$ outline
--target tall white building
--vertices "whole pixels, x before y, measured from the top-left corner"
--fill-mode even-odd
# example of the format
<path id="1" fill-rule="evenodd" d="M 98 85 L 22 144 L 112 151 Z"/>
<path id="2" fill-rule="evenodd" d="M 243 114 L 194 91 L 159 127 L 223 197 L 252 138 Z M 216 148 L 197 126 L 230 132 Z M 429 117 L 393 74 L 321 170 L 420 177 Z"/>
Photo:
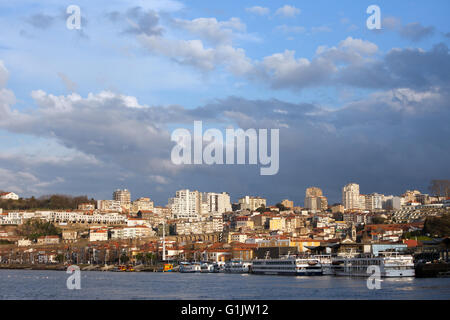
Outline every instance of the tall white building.
<path id="1" fill-rule="evenodd" d="M 168 206 L 171 210 L 174 218 L 198 218 L 201 213 L 201 194 L 197 191 L 191 191 L 187 189 L 177 191 L 174 198 L 169 198 Z"/>
<path id="2" fill-rule="evenodd" d="M 373 194 L 365 195 L 365 209 L 368 210 L 372 211 L 382 209 L 383 207 L 383 197 L 385 197 L 381 194 L 375 193 L 371 193 Z"/>
<path id="3" fill-rule="evenodd" d="M 231 203 L 229 194 L 225 192 L 221 192 L 223 193 L 203 193 L 202 198 L 203 203 L 206 203 L 206 209 L 208 213 L 212 213 L 223 214 L 221 213 L 232 211 Z M 202 214 L 206 212 L 202 210 Z"/>
<path id="4" fill-rule="evenodd" d="M 355 183 L 350 183 L 343 187 L 342 194 L 342 201 L 345 209 L 360 209 L 361 207 L 361 203 L 359 185 Z"/>

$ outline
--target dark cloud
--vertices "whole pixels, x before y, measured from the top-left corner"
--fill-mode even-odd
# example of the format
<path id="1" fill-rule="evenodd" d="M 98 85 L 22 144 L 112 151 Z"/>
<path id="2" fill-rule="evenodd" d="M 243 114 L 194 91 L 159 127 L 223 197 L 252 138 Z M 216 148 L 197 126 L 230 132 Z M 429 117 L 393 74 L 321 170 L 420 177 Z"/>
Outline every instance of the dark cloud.
<path id="1" fill-rule="evenodd" d="M 55 21 L 55 17 L 46 14 L 40 13 L 31 16 L 26 20 L 28 23 L 34 27 L 41 29 L 46 29 L 50 27 L 53 23 Z"/>
<path id="2" fill-rule="evenodd" d="M 425 51 L 418 49 L 394 49 L 387 53 L 382 60 L 375 61 L 362 64 L 352 64 L 344 68 L 338 73 L 336 77 L 338 81 L 355 87 L 380 89 L 381 88 L 419 88 L 423 89 L 432 87 L 438 85 L 448 85 L 450 82 L 450 54 L 447 45 L 442 43 L 434 46 L 430 51 Z"/>
<path id="3" fill-rule="evenodd" d="M 399 34 L 403 37 L 412 41 L 417 42 L 422 40 L 425 38 L 432 36 L 435 32 L 435 27 L 431 26 L 426 27 L 417 22 L 413 23 L 411 23 L 401 27 L 399 30 Z"/>
<path id="4" fill-rule="evenodd" d="M 113 11 L 105 13 L 105 17 L 109 20 L 114 23 L 126 24 L 127 26 L 122 32 L 125 34 L 130 34 L 139 35 L 144 34 L 148 36 L 157 35 L 162 35 L 163 29 L 159 24 L 159 15 L 153 10 L 147 10 L 147 11 L 140 7 L 134 7 L 129 9 L 124 13 L 117 11 Z"/>
<path id="5" fill-rule="evenodd" d="M 9 113 L 9 119 L 0 122 L 0 127 L 9 131 L 51 139 L 81 155 L 63 161 L 34 158 L 26 166 L 23 159 L 14 159 L 0 167 L 13 172 L 25 167 L 36 180 L 30 181 L 31 189 L 43 192 L 60 191 L 110 197 L 111 190 L 117 187 L 129 187 L 135 196 L 149 195 L 162 205 L 178 189 L 186 187 L 203 190 L 229 191 L 234 199 L 245 194 L 265 195 L 272 202 L 288 197 L 299 203 L 303 200 L 305 188 L 312 185 L 322 187 L 332 202 L 339 201 L 342 186 L 351 181 L 360 182 L 362 192 L 379 192 L 399 194 L 407 188 L 418 188 L 424 191 L 431 178 L 449 176 L 450 144 L 447 138 L 450 134 L 448 123 L 450 119 L 450 97 L 447 90 L 416 91 L 409 89 L 397 89 L 377 93 L 336 110 L 327 110 L 313 104 L 284 102 L 279 100 L 252 100 L 236 97 L 218 100 L 193 109 L 187 109 L 180 106 L 158 107 L 141 106 L 134 98 L 105 92 L 84 98 L 75 95 L 57 97 L 36 91 L 33 96 L 39 108 L 26 114 L 18 112 Z M 212 166 L 202 165 L 177 167 L 170 162 L 170 154 L 173 144 L 170 140 L 170 133 L 174 128 L 183 127 L 192 130 L 193 120 L 202 120 L 204 128 L 211 127 L 224 128 L 230 125 L 243 128 L 280 128 L 280 172 L 274 176 L 260 176 L 259 166 Z"/>

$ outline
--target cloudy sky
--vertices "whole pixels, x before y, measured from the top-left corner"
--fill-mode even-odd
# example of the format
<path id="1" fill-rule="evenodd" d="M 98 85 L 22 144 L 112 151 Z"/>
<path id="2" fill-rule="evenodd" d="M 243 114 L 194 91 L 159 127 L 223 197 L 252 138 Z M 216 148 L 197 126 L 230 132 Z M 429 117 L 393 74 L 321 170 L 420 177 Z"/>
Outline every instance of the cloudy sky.
<path id="1" fill-rule="evenodd" d="M 129 188 L 133 199 L 147 195 L 163 206 L 176 190 L 183 188 L 230 193 L 233 201 L 246 194 L 265 196 L 271 204 L 287 197 L 302 206 L 305 189 L 310 186 L 321 187 L 332 202 L 340 201 L 342 185 L 351 182 L 360 183 L 362 193 L 400 194 L 412 188 L 426 192 L 430 179 L 450 178 L 450 23 L 447 16 L 450 9 L 449 0 L 343 1 L 184 1 L 166 0 L 126 1 L 0 0 L 0 189 L 16 192 L 25 197 L 59 193 L 109 199 L 115 188 Z M 261 177 L 259 165 L 174 165 L 169 157 L 174 144 L 169 137 L 175 128 L 192 129 L 195 120 L 203 121 L 204 128 L 278 128 L 280 132 L 280 168 L 277 175 Z M 382 30 L 368 30 L 366 8 L 373 3 L 381 8 Z M 73 3 L 81 7 L 81 30 L 68 30 L 66 8 Z"/>

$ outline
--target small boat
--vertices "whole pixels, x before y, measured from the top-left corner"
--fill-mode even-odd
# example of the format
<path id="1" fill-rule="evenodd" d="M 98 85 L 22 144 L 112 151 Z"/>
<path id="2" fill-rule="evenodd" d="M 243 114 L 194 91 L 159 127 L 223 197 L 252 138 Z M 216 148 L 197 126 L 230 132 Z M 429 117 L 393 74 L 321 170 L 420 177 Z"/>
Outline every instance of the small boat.
<path id="1" fill-rule="evenodd" d="M 212 273 L 216 272 L 215 269 L 214 264 L 212 263 L 205 262 L 201 264 L 201 273 Z"/>
<path id="2" fill-rule="evenodd" d="M 191 263 L 189 262 L 181 262 L 180 265 L 179 272 L 182 273 L 194 273 L 201 272 L 201 267 L 200 263 L 196 262 Z"/>
<path id="3" fill-rule="evenodd" d="M 163 268 L 162 272 L 173 272 L 174 269 L 173 264 L 164 264 L 164 268 Z"/>

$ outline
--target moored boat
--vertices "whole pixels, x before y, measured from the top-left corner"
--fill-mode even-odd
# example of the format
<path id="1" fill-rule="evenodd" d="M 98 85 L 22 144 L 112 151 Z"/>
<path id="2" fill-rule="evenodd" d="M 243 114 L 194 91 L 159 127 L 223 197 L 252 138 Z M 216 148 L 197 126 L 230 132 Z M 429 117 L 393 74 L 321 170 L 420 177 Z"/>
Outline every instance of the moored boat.
<path id="1" fill-rule="evenodd" d="M 201 272 L 201 267 L 200 263 L 196 262 L 191 263 L 189 262 L 182 262 L 180 263 L 179 272 L 184 273 L 192 273 Z"/>
<path id="2" fill-rule="evenodd" d="M 252 273 L 256 274 L 273 275 L 282 275 L 305 276 L 314 276 L 323 274 L 322 265 L 318 259 L 310 258 L 298 258 L 294 256 L 288 256 L 275 259 L 268 259 L 254 260 L 252 266 Z"/>
<path id="3" fill-rule="evenodd" d="M 411 255 L 403 255 L 396 252 L 380 252 L 378 256 L 364 254 L 354 257 L 348 258 L 342 257 L 333 259 L 332 265 L 336 276 L 341 276 L 369 277 L 374 273 L 367 269 L 371 266 L 379 267 L 381 277 L 415 277 L 415 272 L 413 258 Z"/>
<path id="4" fill-rule="evenodd" d="M 228 273 L 249 273 L 252 265 L 252 262 L 237 260 L 231 260 L 225 264 L 225 272 Z"/>

